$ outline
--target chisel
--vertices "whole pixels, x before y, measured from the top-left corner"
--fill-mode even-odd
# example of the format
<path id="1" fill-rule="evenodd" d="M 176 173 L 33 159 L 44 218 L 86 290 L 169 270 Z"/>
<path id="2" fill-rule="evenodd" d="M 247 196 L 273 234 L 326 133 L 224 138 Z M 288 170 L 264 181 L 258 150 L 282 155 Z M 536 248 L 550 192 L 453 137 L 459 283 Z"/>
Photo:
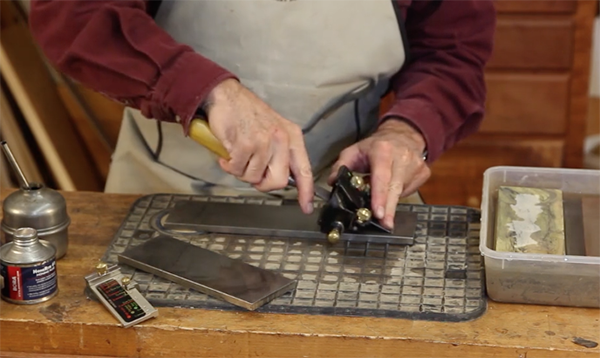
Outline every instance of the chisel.
<path id="1" fill-rule="evenodd" d="M 230 159 L 229 153 L 221 143 L 214 135 L 210 129 L 208 122 L 202 118 L 195 118 L 190 122 L 189 135 L 193 140 L 202 145 L 215 154 L 220 157 L 227 160 Z M 314 191 L 315 195 L 325 201 L 328 201 L 330 196 L 330 192 L 323 188 L 315 184 L 314 187 Z M 288 176 L 288 186 L 297 188 L 296 182 L 292 175 Z"/>

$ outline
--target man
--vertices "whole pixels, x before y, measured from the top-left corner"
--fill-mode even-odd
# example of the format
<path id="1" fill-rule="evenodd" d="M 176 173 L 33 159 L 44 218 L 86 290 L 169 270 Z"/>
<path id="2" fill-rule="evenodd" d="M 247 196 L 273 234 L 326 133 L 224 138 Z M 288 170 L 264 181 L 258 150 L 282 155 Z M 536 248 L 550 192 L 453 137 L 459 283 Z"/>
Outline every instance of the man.
<path id="1" fill-rule="evenodd" d="M 290 172 L 298 182 L 298 200 L 306 214 L 312 211 L 314 179 L 331 180 L 342 163 L 354 171 L 370 172 L 374 215 L 391 228 L 398 199 L 414 192 L 430 177 L 428 165 L 462 138 L 476 131 L 483 117 L 485 97 L 483 69 L 491 53 L 496 16 L 491 0 L 447 1 L 376 0 L 350 1 L 329 0 L 151 1 L 68 1 L 32 0 L 29 22 L 34 36 L 51 63 L 68 76 L 127 105 L 105 191 L 114 192 L 212 192 L 232 188 L 237 195 L 257 189 L 262 192 L 283 190 Z M 207 116 L 212 131 L 230 153 L 230 160 L 219 160 L 188 137 L 190 121 L 197 116 Z M 392 90 L 395 97 L 392 108 L 379 118 L 378 108 L 381 97 Z"/>

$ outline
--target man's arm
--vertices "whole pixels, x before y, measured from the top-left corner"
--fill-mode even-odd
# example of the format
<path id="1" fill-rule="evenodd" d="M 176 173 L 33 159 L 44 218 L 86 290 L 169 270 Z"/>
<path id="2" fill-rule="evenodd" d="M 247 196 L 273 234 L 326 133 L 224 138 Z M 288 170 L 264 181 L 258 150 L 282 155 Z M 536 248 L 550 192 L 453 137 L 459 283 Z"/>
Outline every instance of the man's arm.
<path id="1" fill-rule="evenodd" d="M 86 86 L 111 98 L 141 110 L 145 117 L 174 122 L 178 115 L 186 132 L 190 120 L 200 104 L 217 84 L 228 78 L 236 78 L 233 74 L 184 45 L 176 42 L 154 22 L 147 12 L 147 4 L 145 0 L 85 1 L 67 1 L 31 0 L 30 27 L 36 41 L 48 59 L 58 70 Z"/>
<path id="2" fill-rule="evenodd" d="M 157 25 L 147 12 L 147 3 L 142 0 L 32 0 L 30 15 L 31 27 L 34 37 L 50 61 L 62 72 L 90 88 L 141 110 L 146 117 L 164 121 L 173 121 L 179 116 L 185 134 L 188 134 L 190 120 L 205 99 L 211 104 L 205 108 L 214 134 L 229 152 L 231 159 L 219 161 L 223 170 L 265 192 L 285 188 L 291 171 L 298 184 L 298 198 L 304 212 L 309 213 L 313 210 L 313 181 L 311 168 L 300 127 L 279 115 L 259 98 L 239 83 L 238 78 L 184 44 L 179 44 Z"/>
<path id="3" fill-rule="evenodd" d="M 426 142 L 429 162 L 436 160 L 441 154 L 466 136 L 476 131 L 483 118 L 486 95 L 486 89 L 484 79 L 484 67 L 491 54 L 496 21 L 495 11 L 492 0 L 471 0 L 467 1 L 442 1 L 436 11 L 430 12 L 433 1 L 414 1 L 407 12 L 406 23 L 407 35 L 411 53 L 411 60 L 394 79 L 393 84 L 395 100 L 389 111 L 383 115 L 382 119 L 389 117 L 400 117 L 412 124 L 420 131 Z"/>

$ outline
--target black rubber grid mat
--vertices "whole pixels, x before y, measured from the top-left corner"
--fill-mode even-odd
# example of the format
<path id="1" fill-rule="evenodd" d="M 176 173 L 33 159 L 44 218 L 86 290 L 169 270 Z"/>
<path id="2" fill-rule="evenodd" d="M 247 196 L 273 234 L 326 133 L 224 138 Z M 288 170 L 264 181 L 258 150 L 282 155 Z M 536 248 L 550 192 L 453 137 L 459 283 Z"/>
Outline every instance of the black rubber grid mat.
<path id="1" fill-rule="evenodd" d="M 296 289 L 259 308 L 256 312 L 278 312 L 283 313 L 389 317 L 444 321 L 464 321 L 479 317 L 486 309 L 482 260 L 479 251 L 479 212 L 471 208 L 440 206 L 400 204 L 397 210 L 410 210 L 418 213 L 418 228 L 415 244 L 411 246 L 339 243 L 331 248 L 326 242 L 304 241 L 299 239 L 271 238 L 202 233 L 172 235 L 177 238 L 230 257 L 240 259 L 250 264 L 281 273 L 287 277 L 299 280 Z M 109 264 L 117 264 L 117 254 L 158 234 L 151 223 L 156 221 L 156 215 L 180 200 L 229 201 L 243 205 L 244 201 L 269 205 L 290 205 L 278 200 L 228 198 L 158 194 L 143 197 L 134 203 L 102 259 Z M 239 310 L 243 309 L 145 272 L 121 264 L 121 270 L 139 284 L 140 292 L 155 306 L 170 306 L 227 310 Z"/>

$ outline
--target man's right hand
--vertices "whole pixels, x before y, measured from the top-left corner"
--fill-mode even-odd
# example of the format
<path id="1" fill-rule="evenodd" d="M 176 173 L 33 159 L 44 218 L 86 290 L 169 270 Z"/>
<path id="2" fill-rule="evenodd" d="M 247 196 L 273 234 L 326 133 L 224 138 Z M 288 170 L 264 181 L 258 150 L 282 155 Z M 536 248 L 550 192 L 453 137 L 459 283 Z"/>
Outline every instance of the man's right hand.
<path id="1" fill-rule="evenodd" d="M 304 213 L 312 213 L 314 192 L 312 172 L 301 128 L 294 123 L 282 117 L 259 98 L 235 79 L 229 79 L 222 82 L 211 91 L 204 106 L 211 130 L 217 139 L 219 139 L 230 155 L 230 160 L 220 159 L 222 169 L 240 180 L 251 184 L 258 190 L 264 192 L 282 189 L 287 186 L 290 172 L 294 175 L 297 185 L 299 202 Z"/>

